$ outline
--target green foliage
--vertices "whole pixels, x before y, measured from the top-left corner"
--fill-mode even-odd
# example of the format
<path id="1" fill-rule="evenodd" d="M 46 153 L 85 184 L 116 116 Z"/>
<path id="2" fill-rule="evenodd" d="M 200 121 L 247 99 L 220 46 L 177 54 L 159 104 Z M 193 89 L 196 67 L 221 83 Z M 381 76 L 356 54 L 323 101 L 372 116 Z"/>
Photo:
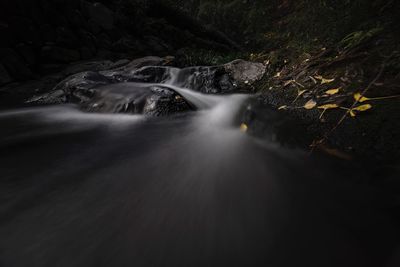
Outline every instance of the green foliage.
<path id="1" fill-rule="evenodd" d="M 344 38 L 340 43 L 340 46 L 342 46 L 344 50 L 350 49 L 357 46 L 362 43 L 372 38 L 381 32 L 382 32 L 383 28 L 379 27 L 377 27 L 371 29 L 367 31 L 358 31 L 351 33 Z"/>
<path id="2" fill-rule="evenodd" d="M 219 65 L 227 63 L 243 56 L 239 54 L 235 53 L 223 54 L 210 50 L 206 50 L 200 49 L 197 50 L 188 48 L 188 49 L 181 50 L 177 57 L 178 57 L 179 65 L 183 67 L 186 66 L 204 66 Z"/>

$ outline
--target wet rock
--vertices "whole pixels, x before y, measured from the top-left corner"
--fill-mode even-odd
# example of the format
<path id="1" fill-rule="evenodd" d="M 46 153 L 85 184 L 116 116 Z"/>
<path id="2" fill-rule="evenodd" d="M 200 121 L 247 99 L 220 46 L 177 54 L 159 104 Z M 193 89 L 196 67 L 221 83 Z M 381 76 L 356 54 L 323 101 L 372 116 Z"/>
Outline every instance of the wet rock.
<path id="1" fill-rule="evenodd" d="M 141 114 L 156 116 L 165 116 L 179 112 L 192 110 L 192 106 L 184 100 L 181 96 L 171 89 L 161 86 L 152 86 L 134 83 L 122 83 L 109 86 L 99 87 L 93 90 L 92 89 L 93 96 L 90 100 L 84 101 L 81 105 L 82 109 L 92 112 L 109 113 L 118 113 Z"/>
<path id="2" fill-rule="evenodd" d="M 97 3 L 89 4 L 87 7 L 87 11 L 91 21 L 98 25 L 102 28 L 108 30 L 112 29 L 114 26 L 114 12 L 112 11 L 104 5 L 100 3 L 96 2 Z"/>
<path id="3" fill-rule="evenodd" d="M 245 61 L 239 59 L 224 65 L 224 67 L 227 72 L 232 77 L 234 81 L 240 84 L 248 84 L 250 85 L 259 80 L 264 76 L 266 70 L 266 66 L 264 64 Z"/>
<path id="4" fill-rule="evenodd" d="M 74 50 L 61 47 L 53 46 L 46 46 L 42 48 L 41 54 L 43 58 L 47 60 L 52 62 L 56 62 L 67 63 L 77 61 L 80 59 L 80 55 L 79 51 Z"/>
<path id="5" fill-rule="evenodd" d="M 195 67 L 180 69 L 166 66 L 173 58 L 146 57 L 131 61 L 124 60 L 114 63 L 110 61 L 81 63 L 70 68 L 70 73 L 85 70 L 93 70 L 79 73 L 67 78 L 57 85 L 51 93 L 35 100 L 44 103 L 70 102 L 79 104 L 83 110 L 91 112 L 120 113 L 145 114 L 155 116 L 161 116 L 195 109 L 195 107 L 181 96 L 177 87 L 183 87 L 205 93 L 223 94 L 236 92 L 239 88 L 235 84 L 247 81 L 252 82 L 261 78 L 263 73 L 260 66 L 251 62 L 239 61 L 220 66 L 206 67 Z M 241 71 L 241 76 L 235 73 Z"/>

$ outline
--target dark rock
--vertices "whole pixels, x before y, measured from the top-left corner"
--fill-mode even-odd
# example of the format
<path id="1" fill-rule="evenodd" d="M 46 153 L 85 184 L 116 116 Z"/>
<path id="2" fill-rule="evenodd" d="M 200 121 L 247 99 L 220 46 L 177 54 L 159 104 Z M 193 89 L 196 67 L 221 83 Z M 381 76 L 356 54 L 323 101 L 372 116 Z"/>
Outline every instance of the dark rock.
<path id="1" fill-rule="evenodd" d="M 134 83 L 122 83 L 109 86 L 98 87 L 91 91 L 93 93 L 93 97 L 86 101 L 86 98 L 80 100 L 82 109 L 92 112 L 111 113 L 119 113 L 142 114 L 154 116 L 163 116 L 173 114 L 179 112 L 192 110 L 192 106 L 188 103 L 178 94 L 174 91 L 166 87 L 160 86 L 152 86 Z"/>
<path id="2" fill-rule="evenodd" d="M 40 31 L 42 38 L 45 42 L 54 42 L 56 39 L 56 31 L 52 26 L 48 24 L 45 24 L 40 26 Z"/>
<path id="3" fill-rule="evenodd" d="M 45 20 L 44 15 L 41 9 L 38 5 L 34 4 L 33 4 L 29 10 L 30 12 L 29 16 L 36 25 L 41 25 L 45 24 Z"/>
<path id="4" fill-rule="evenodd" d="M 101 32 L 101 28 L 96 22 L 91 19 L 89 19 L 88 24 L 88 30 L 94 34 L 99 34 Z"/>
<path id="5" fill-rule="evenodd" d="M 68 102 L 79 104 L 82 109 L 91 112 L 145 114 L 155 116 L 169 115 L 177 112 L 193 110 L 195 106 L 185 100 L 174 86 L 185 87 L 205 93 L 231 93 L 242 88 L 234 85 L 241 83 L 246 84 L 262 77 L 259 64 L 242 61 L 237 61 L 225 65 L 210 67 L 194 67 L 182 69 L 164 66 L 174 58 L 145 57 L 130 62 L 126 60 L 114 63 L 110 61 L 81 63 L 70 68 L 70 73 L 87 69 L 97 71 L 87 71 L 76 74 L 64 80 L 55 87 L 52 93 L 36 98 L 35 102 L 45 103 Z M 241 76 L 236 72 L 242 71 Z"/>
<path id="6" fill-rule="evenodd" d="M 126 37 L 124 37 L 113 43 L 112 45 L 112 49 L 115 51 L 123 52 L 130 51 L 134 51 L 138 48 L 137 44 L 136 40 L 135 42 L 132 38 Z"/>
<path id="7" fill-rule="evenodd" d="M 146 36 L 145 39 L 145 41 L 148 47 L 150 48 L 151 52 L 160 53 L 164 53 L 168 52 L 169 48 L 167 44 L 165 44 L 165 42 L 158 38 L 154 36 Z"/>
<path id="8" fill-rule="evenodd" d="M 86 47 L 81 47 L 79 50 L 81 59 L 86 60 L 93 58 L 95 54 L 93 51 L 93 49 Z"/>
<path id="9" fill-rule="evenodd" d="M 3 48 L 5 49 L 0 49 L 0 62 L 1 62 L 8 72 L 14 79 L 23 80 L 29 79 L 33 77 L 33 74 L 24 61 L 14 50 L 7 48 Z"/>
<path id="10" fill-rule="evenodd" d="M 87 6 L 88 15 L 91 21 L 103 28 L 103 29 L 110 30 L 114 27 L 114 12 L 112 11 L 104 5 L 100 3 L 96 2 L 97 3 L 92 3 Z"/>
<path id="11" fill-rule="evenodd" d="M 224 65 L 225 69 L 234 80 L 239 84 L 246 85 L 250 85 L 259 80 L 264 76 L 266 70 L 266 66 L 264 64 L 245 61 L 243 60 L 236 60 Z"/>
<path id="12" fill-rule="evenodd" d="M 10 28 L 8 23 L 2 22 L 0 20 L 0 37 L 1 35 L 0 47 L 13 47 L 17 42 L 16 38 L 15 37 Z"/>
<path id="13" fill-rule="evenodd" d="M 73 63 L 64 70 L 63 73 L 64 76 L 68 76 L 79 73 L 83 72 L 92 71 L 96 72 L 110 69 L 114 68 L 115 64 L 117 64 L 111 61 L 107 60 L 102 60 L 104 61 L 88 61 Z"/>
<path id="14" fill-rule="evenodd" d="M 58 46 L 70 48 L 76 48 L 80 46 L 80 41 L 78 37 L 76 35 L 71 29 L 63 27 L 59 27 L 58 29 L 57 27 L 57 37 L 56 42 Z"/>
<path id="15" fill-rule="evenodd" d="M 110 49 L 112 45 L 112 43 L 109 37 L 106 33 L 101 33 L 97 38 L 97 44 L 99 48 L 108 49 Z"/>
<path id="16" fill-rule="evenodd" d="M 80 55 L 79 51 L 74 50 L 55 46 L 46 46 L 42 48 L 41 54 L 44 59 L 52 62 L 56 62 L 67 63 L 77 61 L 80 59 Z"/>
<path id="17" fill-rule="evenodd" d="M 16 50 L 19 54 L 30 67 L 36 63 L 36 55 L 34 49 L 30 46 L 23 44 L 19 44 L 16 46 Z"/>
<path id="18" fill-rule="evenodd" d="M 68 18 L 70 25 L 77 29 L 86 28 L 88 27 L 87 23 L 85 19 L 79 10 L 75 9 L 67 9 Z"/>
<path id="19" fill-rule="evenodd" d="M 0 85 L 6 84 L 12 81 L 12 79 L 9 74 L 5 68 L 1 63 L 0 65 Z"/>
<path id="20" fill-rule="evenodd" d="M 17 41 L 30 44 L 34 44 L 35 46 L 39 46 L 43 43 L 39 35 L 37 34 L 38 30 L 34 25 L 32 21 L 27 18 L 14 16 L 9 17 L 9 28 L 10 30 L 14 35 Z"/>

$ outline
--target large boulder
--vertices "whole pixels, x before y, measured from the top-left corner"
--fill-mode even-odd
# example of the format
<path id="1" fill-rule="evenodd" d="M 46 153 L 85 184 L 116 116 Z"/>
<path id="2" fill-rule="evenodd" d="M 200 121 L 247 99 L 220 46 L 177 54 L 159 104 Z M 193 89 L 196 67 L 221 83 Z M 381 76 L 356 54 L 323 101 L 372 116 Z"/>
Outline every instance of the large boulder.
<path id="1" fill-rule="evenodd" d="M 264 64 L 251 62 L 238 59 L 229 63 L 224 65 L 224 68 L 229 75 L 238 83 L 243 84 L 250 84 L 250 85 L 259 80 L 263 77 L 266 71 L 266 67 Z"/>

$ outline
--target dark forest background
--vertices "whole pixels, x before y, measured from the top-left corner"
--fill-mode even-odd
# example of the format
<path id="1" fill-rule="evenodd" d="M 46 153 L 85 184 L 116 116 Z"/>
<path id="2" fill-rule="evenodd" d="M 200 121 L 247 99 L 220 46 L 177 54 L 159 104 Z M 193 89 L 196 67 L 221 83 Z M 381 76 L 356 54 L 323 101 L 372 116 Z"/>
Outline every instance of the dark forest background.
<path id="1" fill-rule="evenodd" d="M 391 44 L 390 50 L 397 44 L 400 33 L 397 19 L 400 10 L 398 1 L 328 0 L 303 0 L 299 1 L 283 0 L 258 1 L 254 0 L 217 1 L 199 0 L 180 1 L 164 0 L 153 1 L 137 0 L 92 1 L 86 0 L 16 0 L 1 2 L 0 31 L 1 37 L 0 46 L 0 83 L 4 84 L 16 80 L 31 79 L 53 71 L 68 63 L 96 58 L 116 59 L 149 55 L 165 56 L 170 55 L 176 56 L 181 65 L 200 64 L 215 64 L 228 61 L 238 56 L 249 58 L 251 54 L 268 53 L 285 48 L 296 54 L 313 51 L 320 47 L 341 45 L 350 46 L 377 34 L 383 34 Z"/>

